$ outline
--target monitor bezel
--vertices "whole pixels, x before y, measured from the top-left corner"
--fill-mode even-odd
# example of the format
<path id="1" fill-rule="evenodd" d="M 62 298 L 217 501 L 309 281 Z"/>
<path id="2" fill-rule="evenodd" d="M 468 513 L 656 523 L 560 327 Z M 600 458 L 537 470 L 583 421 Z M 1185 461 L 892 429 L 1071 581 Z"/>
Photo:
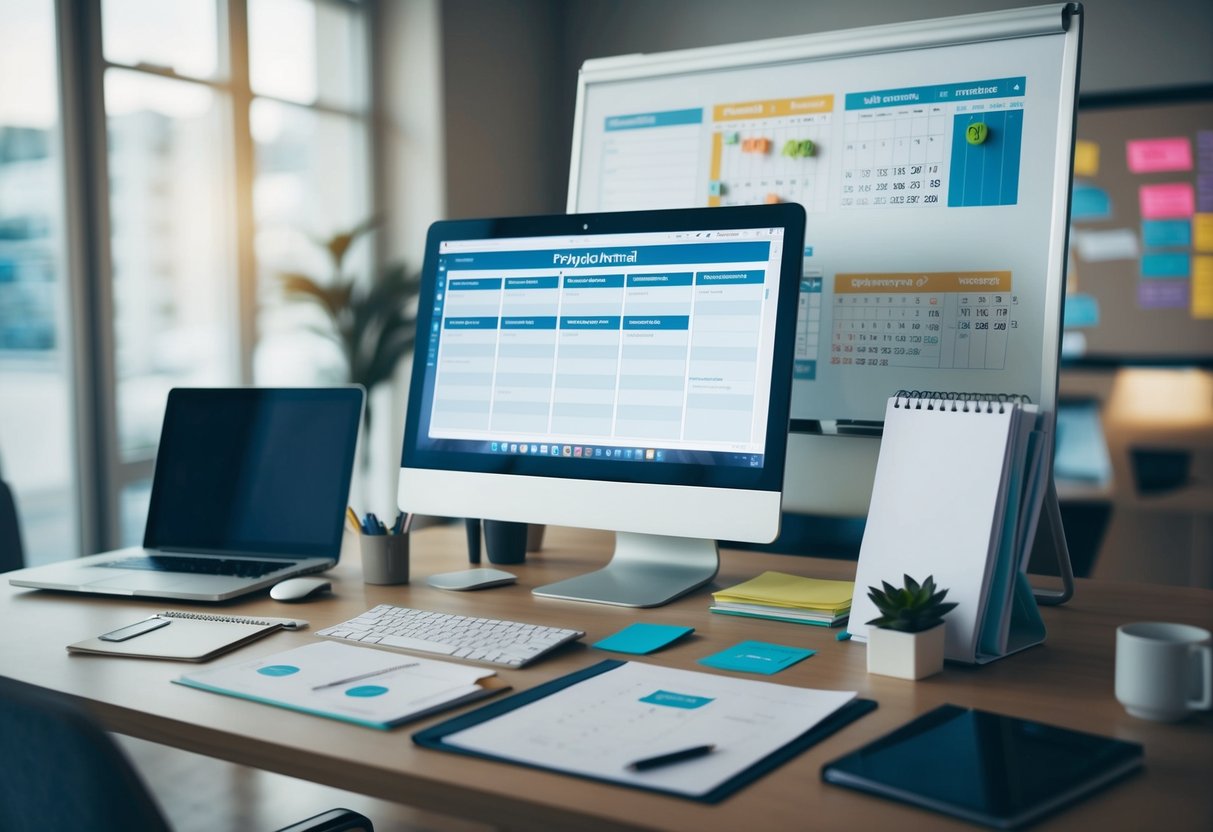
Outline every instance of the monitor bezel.
<path id="1" fill-rule="evenodd" d="M 417 325 L 417 336 L 401 459 L 401 468 L 626 483 L 639 483 L 780 492 L 783 483 L 790 404 L 797 294 L 801 272 L 805 214 L 801 205 L 792 203 L 736 208 L 704 208 L 437 221 L 431 226 L 427 240 Z M 499 455 L 422 449 L 418 444 L 426 379 L 426 354 L 434 317 L 439 245 L 443 241 L 656 232 L 705 231 L 778 227 L 784 230 L 776 317 L 763 465 L 756 467 L 668 462 L 642 462 L 507 454 Z"/>

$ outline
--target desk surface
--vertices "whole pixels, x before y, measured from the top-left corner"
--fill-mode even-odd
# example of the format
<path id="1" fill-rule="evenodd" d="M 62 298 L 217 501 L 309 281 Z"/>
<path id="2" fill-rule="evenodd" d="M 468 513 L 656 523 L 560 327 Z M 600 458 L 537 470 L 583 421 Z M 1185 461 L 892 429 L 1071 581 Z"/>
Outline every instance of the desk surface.
<path id="1" fill-rule="evenodd" d="M 418 728 L 449 717 L 451 713 L 383 733 L 169 684 L 195 664 L 68 655 L 63 646 L 166 608 L 197 608 L 184 603 L 76 596 L 0 587 L 0 674 L 79 697 L 113 731 L 357 792 L 508 828 L 781 829 L 972 828 L 950 819 L 821 783 L 820 766 L 943 702 L 980 707 L 1139 742 L 1145 746 L 1146 771 L 1042 823 L 1038 828 L 1137 829 L 1163 824 L 1173 830 L 1213 827 L 1213 714 L 1205 713 L 1173 726 L 1129 718 L 1113 697 L 1114 628 L 1125 621 L 1161 619 L 1213 627 L 1213 591 L 1084 581 L 1068 606 L 1043 610 L 1050 635 L 1045 645 L 982 668 L 947 667 L 941 675 L 915 683 L 866 674 L 864 646 L 835 640 L 836 630 L 708 614 L 708 589 L 653 611 L 533 598 L 530 588 L 581 572 L 606 559 L 613 542 L 608 534 L 550 527 L 543 551 L 520 568 L 518 585 L 473 593 L 449 593 L 424 586 L 425 576 L 464 567 L 463 525 L 414 532 L 412 585 L 382 588 L 363 584 L 357 563 L 343 562 L 333 573 L 335 597 L 291 607 L 260 597 L 219 607 L 232 613 L 307 617 L 314 630 L 345 620 L 379 603 L 581 628 L 587 639 L 527 669 L 500 672 L 519 691 L 612 655 L 585 646 L 637 620 L 693 625 L 696 633 L 645 662 L 703 671 L 695 660 L 742 640 L 760 640 L 815 648 L 818 654 L 769 680 L 799 686 L 854 690 L 877 701 L 880 708 L 716 806 L 417 748 L 409 737 Z M 715 587 L 732 585 L 769 568 L 824 578 L 851 579 L 854 563 L 725 551 Z M 215 661 L 256 657 L 308 643 L 315 637 L 305 631 L 278 633 Z"/>

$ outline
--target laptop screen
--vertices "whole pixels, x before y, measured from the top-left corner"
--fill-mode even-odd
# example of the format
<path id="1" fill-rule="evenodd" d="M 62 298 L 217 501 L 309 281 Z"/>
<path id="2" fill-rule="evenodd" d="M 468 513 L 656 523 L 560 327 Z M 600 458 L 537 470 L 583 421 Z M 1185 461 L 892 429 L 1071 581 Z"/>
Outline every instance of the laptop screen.
<path id="1" fill-rule="evenodd" d="M 253 554 L 268 556 L 338 558 L 364 396 L 361 387 L 318 389 L 175 389 L 170 392 L 158 451 L 144 545 L 149 548 Z"/>

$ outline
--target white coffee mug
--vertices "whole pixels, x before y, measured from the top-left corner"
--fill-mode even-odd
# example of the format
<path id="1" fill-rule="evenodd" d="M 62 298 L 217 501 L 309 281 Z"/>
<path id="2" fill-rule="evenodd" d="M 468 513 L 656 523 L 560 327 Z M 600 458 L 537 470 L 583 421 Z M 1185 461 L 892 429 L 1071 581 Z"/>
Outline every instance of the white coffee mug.
<path id="1" fill-rule="evenodd" d="M 1210 644 L 1213 634 L 1202 628 L 1184 624 L 1157 622 L 1141 622 L 1123 625 L 1117 629 L 1115 672 L 1115 696 L 1132 716 L 1161 721 L 1177 721 L 1194 711 L 1213 708 L 1213 648 Z"/>

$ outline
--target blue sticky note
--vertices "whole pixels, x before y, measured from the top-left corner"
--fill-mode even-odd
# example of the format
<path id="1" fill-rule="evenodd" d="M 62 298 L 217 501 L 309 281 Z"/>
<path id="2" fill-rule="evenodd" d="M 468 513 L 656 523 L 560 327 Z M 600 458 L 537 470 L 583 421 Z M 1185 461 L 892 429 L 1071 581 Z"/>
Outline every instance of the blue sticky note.
<path id="1" fill-rule="evenodd" d="M 1191 247 L 1191 222 L 1186 219 L 1170 219 L 1166 220 L 1142 220 L 1142 237 L 1144 245 L 1148 247 Z"/>
<path id="2" fill-rule="evenodd" d="M 1092 186 L 1075 186 L 1072 191 L 1071 210 L 1071 219 L 1075 221 L 1108 219 L 1111 215 L 1111 201 L 1106 191 Z"/>
<path id="3" fill-rule="evenodd" d="M 691 627 L 646 623 L 635 623 L 612 635 L 593 644 L 594 648 L 632 654 L 645 654 L 650 653 L 692 632 L 695 628 Z"/>
<path id="4" fill-rule="evenodd" d="M 1187 253 L 1152 253 L 1141 255 L 1141 277 L 1146 278 L 1188 278 L 1190 274 L 1190 259 Z"/>
<path id="5" fill-rule="evenodd" d="M 816 651 L 762 642 L 748 641 L 740 643 L 721 652 L 699 660 L 699 663 L 720 669 L 771 675 L 815 654 Z"/>
<path id="6" fill-rule="evenodd" d="M 1099 304 L 1098 299 L 1091 295 L 1079 294 L 1066 295 L 1064 306 L 1063 323 L 1066 328 L 1090 327 L 1097 326 L 1099 322 Z"/>

